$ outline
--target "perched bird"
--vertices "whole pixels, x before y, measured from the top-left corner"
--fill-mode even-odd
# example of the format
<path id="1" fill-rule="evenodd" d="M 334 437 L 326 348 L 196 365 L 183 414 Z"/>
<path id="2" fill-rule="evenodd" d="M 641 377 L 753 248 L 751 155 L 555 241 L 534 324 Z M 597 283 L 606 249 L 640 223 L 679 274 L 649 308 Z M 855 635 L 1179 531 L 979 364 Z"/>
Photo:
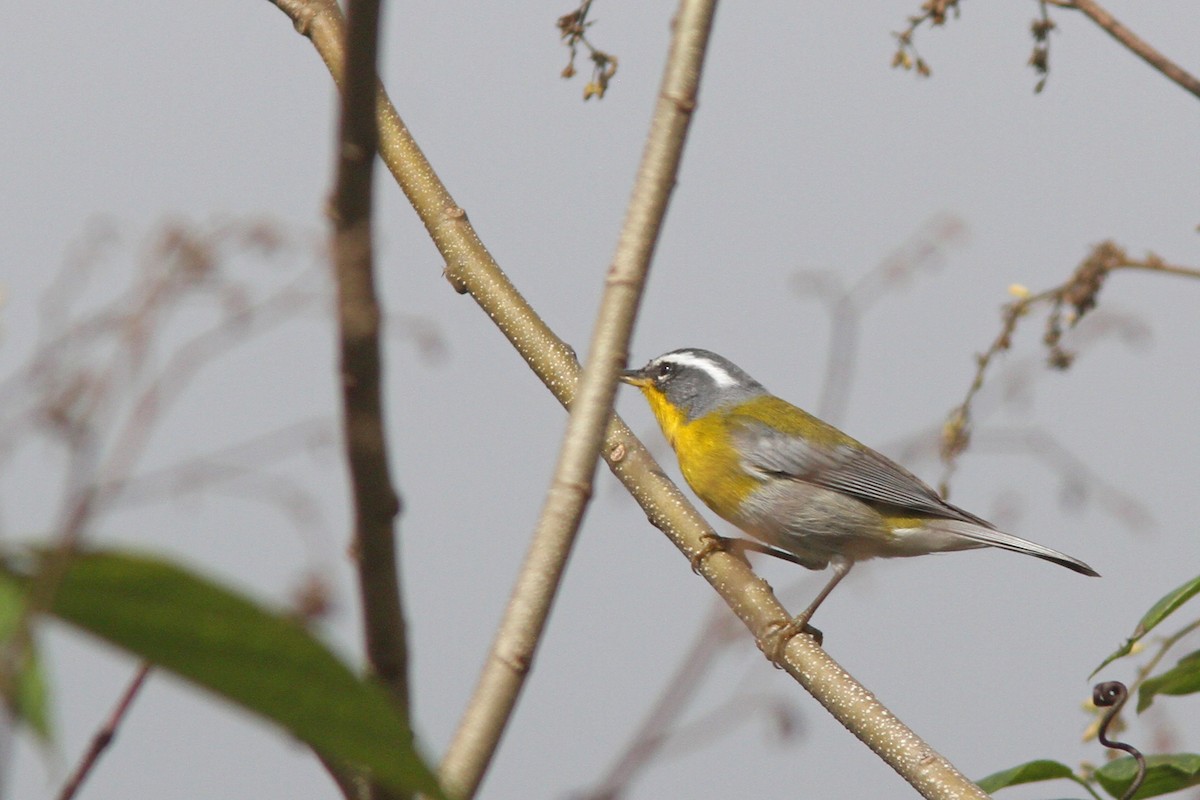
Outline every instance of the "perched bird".
<path id="1" fill-rule="evenodd" d="M 773 554 L 816 571 L 833 565 L 832 577 L 808 608 L 786 628 L 789 635 L 804 629 L 817 608 L 857 561 L 878 557 L 902 557 L 991 546 L 1035 556 L 1092 577 L 1099 574 L 1078 559 L 996 529 L 988 522 L 943 500 L 933 489 L 898 464 L 819 419 L 777 397 L 733 363 L 710 351 L 687 347 L 658 356 L 641 369 L 623 371 L 619 379 L 642 390 L 664 434 L 675 451 L 685 479 L 699 498 L 718 515 L 770 547 L 739 541 L 744 548 Z"/>

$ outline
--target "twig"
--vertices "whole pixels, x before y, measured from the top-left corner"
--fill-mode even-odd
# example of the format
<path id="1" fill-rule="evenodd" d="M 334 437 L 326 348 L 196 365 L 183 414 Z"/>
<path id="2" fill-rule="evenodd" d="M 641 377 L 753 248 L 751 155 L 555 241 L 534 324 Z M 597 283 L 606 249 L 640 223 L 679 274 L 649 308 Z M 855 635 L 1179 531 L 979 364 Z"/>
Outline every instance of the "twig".
<path id="1" fill-rule="evenodd" d="M 446 277 L 457 291 L 471 295 L 559 401 L 569 405 L 575 394 L 579 368 L 570 348 L 546 326 L 502 272 L 420 150 L 387 97 L 381 91 L 377 111 L 382 156 L 446 260 Z M 927 798 L 987 797 L 899 720 L 807 636 L 796 636 L 786 645 L 780 665 L 846 727 Z M 714 533 L 623 422 L 614 416 L 602 452 L 612 471 L 645 510 L 649 518 L 689 560 L 706 549 Z M 766 584 L 753 573 L 743 559 L 717 551 L 706 558 L 698 570 L 766 650 L 778 645 L 774 634 L 790 617 Z M 342 82 L 340 16 L 330 2 L 311 0 L 270 0 L 293 19 L 299 32 L 310 38 L 336 81 Z"/>
<path id="2" fill-rule="evenodd" d="M 1137 693 L 1142 685 L 1151 675 L 1172 648 L 1180 641 L 1200 628 L 1200 618 L 1188 624 L 1174 634 L 1159 640 L 1159 644 L 1156 651 L 1147 662 L 1137 668 L 1134 679 L 1128 687 L 1129 694 Z M 1097 720 L 1088 728 L 1083 737 L 1085 741 L 1098 733 L 1101 723 L 1111 718 L 1118 721 L 1121 708 L 1114 711 Z"/>
<path id="3" fill-rule="evenodd" d="M 1196 97 L 1200 99 L 1200 80 L 1169 59 L 1114 18 L 1113 15 L 1093 0 L 1046 0 L 1049 4 L 1066 9 L 1079 10 L 1117 41 L 1166 77 Z"/>
<path id="4" fill-rule="evenodd" d="M 951 411 L 943 427 L 941 454 L 945 468 L 940 485 L 943 491 L 957 466 L 958 457 L 969 444 L 972 431 L 972 404 L 984 384 L 987 372 L 997 357 L 1011 348 L 1013 336 L 1019 323 L 1036 306 L 1046 304 L 1050 306 L 1042 341 L 1048 347 L 1048 362 L 1053 368 L 1066 369 L 1072 364 L 1075 355 L 1062 347 L 1063 327 L 1071 328 L 1096 307 L 1099 294 L 1110 274 L 1122 270 L 1137 270 L 1200 279 L 1200 269 L 1166 263 L 1153 253 L 1142 259 L 1131 259 L 1122 248 L 1108 240 L 1095 246 L 1067 280 L 1059 286 L 1034 294 L 1018 286 L 1012 287 L 1017 299 L 1003 307 L 1001 330 L 985 352 L 976 357 L 976 370 L 962 403 Z"/>
<path id="5" fill-rule="evenodd" d="M 149 663 L 143 663 L 138 670 L 115 707 L 108 720 L 94 736 L 88 749 L 58 795 L 58 800 L 71 800 L 96 765 L 100 757 L 113 741 L 119 727 L 141 689 L 152 668 Z"/>
<path id="6" fill-rule="evenodd" d="M 570 53 L 568 65 L 563 69 L 561 76 L 567 80 L 576 74 L 575 61 L 579 44 L 584 45 L 589 52 L 589 57 L 593 64 L 592 79 L 585 85 L 583 96 L 585 101 L 592 97 L 603 98 L 618 67 L 618 60 L 615 55 L 599 50 L 587 39 L 586 32 L 593 23 L 586 19 L 594 0 L 581 0 L 577 8 L 573 11 L 559 17 L 556 24 Z"/>
<path id="7" fill-rule="evenodd" d="M 943 26 L 946 22 L 948 13 L 952 12 L 956 19 L 960 13 L 959 0 L 924 0 L 919 13 L 908 18 L 908 25 L 904 31 L 892 33 L 897 42 L 897 48 L 892 61 L 892 67 L 915 71 L 919 77 L 928 77 L 932 74 L 928 64 L 919 54 L 913 41 L 917 29 L 925 24 L 934 27 Z"/>
<path id="8" fill-rule="evenodd" d="M 343 430 L 354 505 L 354 547 L 369 668 L 389 690 L 396 705 L 407 716 L 409 709 L 408 662 L 405 621 L 401 603 L 394 523 L 402 505 L 391 481 L 381 395 L 380 307 L 375 293 L 372 242 L 372 180 L 378 141 L 374 112 L 378 83 L 376 69 L 380 0 L 349 0 L 345 30 L 345 76 L 343 87 L 335 185 L 330 213 L 334 227 L 332 249 L 337 288 Z M 373 797 L 400 796 L 377 785 L 372 787 Z"/>

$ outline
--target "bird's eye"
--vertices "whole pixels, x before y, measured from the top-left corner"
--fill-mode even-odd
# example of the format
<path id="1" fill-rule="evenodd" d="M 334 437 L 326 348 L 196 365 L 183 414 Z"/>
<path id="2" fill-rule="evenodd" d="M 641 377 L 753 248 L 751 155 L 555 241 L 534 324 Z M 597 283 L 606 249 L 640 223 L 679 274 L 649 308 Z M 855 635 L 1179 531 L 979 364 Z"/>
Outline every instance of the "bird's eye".
<path id="1" fill-rule="evenodd" d="M 668 361 L 659 365 L 657 369 L 657 378 L 660 380 L 665 379 L 674 374 L 676 370 L 676 366 Z"/>

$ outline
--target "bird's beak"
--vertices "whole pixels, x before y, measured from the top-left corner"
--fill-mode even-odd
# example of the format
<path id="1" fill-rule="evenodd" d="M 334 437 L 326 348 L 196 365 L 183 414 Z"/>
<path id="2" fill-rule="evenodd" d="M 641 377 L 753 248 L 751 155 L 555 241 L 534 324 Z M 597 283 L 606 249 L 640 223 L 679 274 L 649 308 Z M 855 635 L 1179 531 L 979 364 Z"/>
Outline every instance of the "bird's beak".
<path id="1" fill-rule="evenodd" d="M 650 382 L 643 370 L 626 369 L 621 371 L 618 376 L 619 380 L 624 383 L 639 387 L 647 386 Z"/>

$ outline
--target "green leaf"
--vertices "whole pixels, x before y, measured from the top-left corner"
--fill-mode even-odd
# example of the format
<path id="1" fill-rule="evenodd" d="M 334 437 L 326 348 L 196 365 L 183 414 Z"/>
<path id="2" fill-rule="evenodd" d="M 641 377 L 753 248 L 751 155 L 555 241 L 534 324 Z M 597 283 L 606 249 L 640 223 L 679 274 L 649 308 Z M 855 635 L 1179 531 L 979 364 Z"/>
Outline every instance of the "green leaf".
<path id="1" fill-rule="evenodd" d="M 1144 681 L 1139 690 L 1137 710 L 1139 714 L 1151 705 L 1155 696 L 1159 694 L 1176 696 L 1190 694 L 1200 691 L 1200 651 L 1196 651 L 1181 658 L 1174 667 L 1167 671 Z"/>
<path id="2" fill-rule="evenodd" d="M 989 794 L 1003 788 L 1028 783 L 1060 779 L 1075 779 L 1073 771 L 1067 765 L 1051 760 L 1034 760 L 988 776 L 976 782 L 980 789 Z"/>
<path id="3" fill-rule="evenodd" d="M 1099 671 L 1112 662 L 1129 654 L 1136 643 L 1167 617 L 1194 596 L 1200 592 L 1200 577 L 1199 575 L 1161 598 L 1141 619 L 1131 635 L 1117 650 L 1106 658 L 1088 677 L 1094 677 Z"/>
<path id="4" fill-rule="evenodd" d="M 19 643 L 16 637 L 25 611 L 26 601 L 24 586 L 0 572 L 0 686 L 5 696 L 0 699 L 13 713 L 16 720 L 26 723 L 43 742 L 50 742 L 51 736 L 48 708 L 48 691 L 35 642 L 31 638 Z M 12 674 L 4 674 L 3 669 L 13 668 Z"/>
<path id="5" fill-rule="evenodd" d="M 109 551 L 74 556 L 66 567 L 51 609 L 52 614 L 164 669 L 170 671 L 280 725 L 325 756 L 398 791 L 421 791 L 440 797 L 436 781 L 415 750 L 408 724 L 380 685 L 359 678 L 297 621 L 265 610 L 239 594 L 161 559 Z"/>
<path id="6" fill-rule="evenodd" d="M 1177 791 L 1200 784 L 1200 755 L 1184 753 L 1148 756 L 1146 777 L 1134 798 L 1148 798 Z M 1096 780 L 1112 797 L 1121 797 L 1130 785 L 1137 771 L 1137 765 L 1134 757 L 1129 756 L 1110 761 L 1095 771 Z"/>

